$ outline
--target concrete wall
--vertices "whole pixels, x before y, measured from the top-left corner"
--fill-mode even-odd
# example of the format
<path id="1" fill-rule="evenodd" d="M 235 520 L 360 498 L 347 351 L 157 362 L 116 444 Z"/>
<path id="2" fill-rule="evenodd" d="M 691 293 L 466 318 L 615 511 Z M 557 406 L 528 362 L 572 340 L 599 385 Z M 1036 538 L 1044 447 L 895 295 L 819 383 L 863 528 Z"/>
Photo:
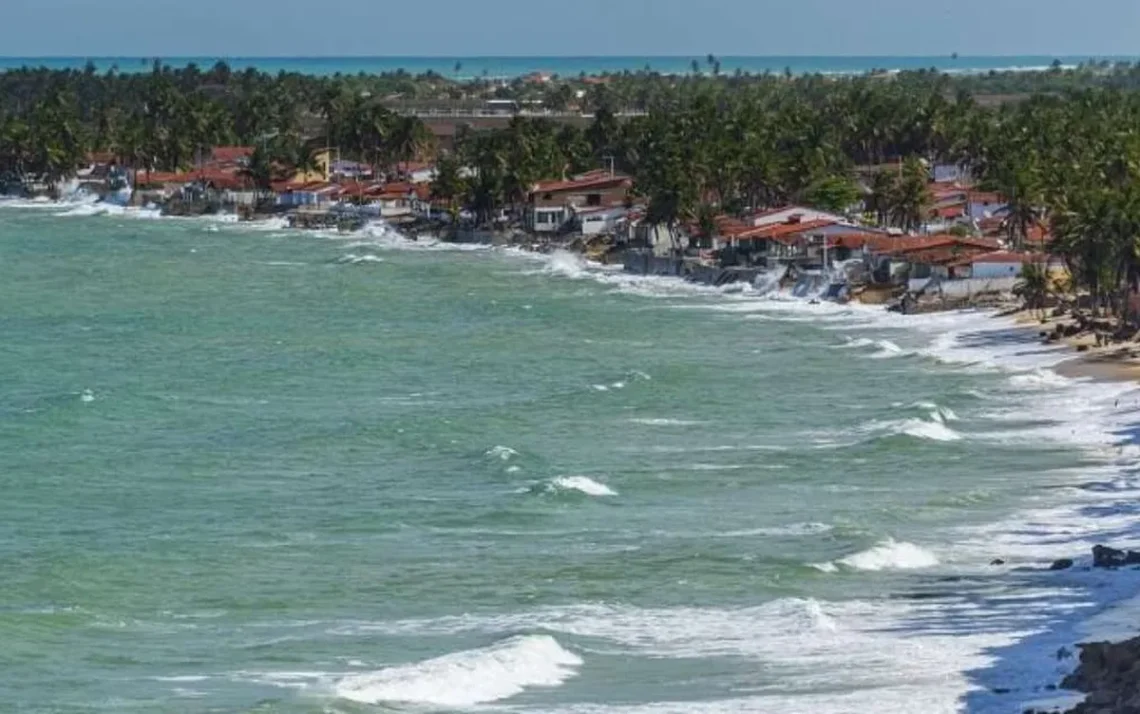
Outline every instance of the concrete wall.
<path id="1" fill-rule="evenodd" d="M 1010 292 L 1018 281 L 1017 277 L 997 277 L 993 278 L 975 278 L 955 280 L 943 280 L 935 291 L 940 292 L 943 297 L 950 298 L 967 298 L 977 294 L 998 292 L 1005 293 Z"/>
<path id="2" fill-rule="evenodd" d="M 977 263 L 972 265 L 971 272 L 971 278 L 982 278 L 1015 277 L 1020 275 L 1023 265 L 1019 262 L 1015 263 Z"/>

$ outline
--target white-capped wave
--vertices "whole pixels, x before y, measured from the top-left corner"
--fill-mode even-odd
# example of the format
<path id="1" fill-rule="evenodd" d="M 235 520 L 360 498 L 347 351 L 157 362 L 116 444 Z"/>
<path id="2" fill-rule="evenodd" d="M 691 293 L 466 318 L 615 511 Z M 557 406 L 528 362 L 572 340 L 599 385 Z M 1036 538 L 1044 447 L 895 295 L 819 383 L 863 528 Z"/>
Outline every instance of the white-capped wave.
<path id="1" fill-rule="evenodd" d="M 604 484 L 585 476 L 561 476 L 552 480 L 549 485 L 552 490 L 559 491 L 576 491 L 590 496 L 601 497 L 618 496 L 617 492 Z"/>
<path id="2" fill-rule="evenodd" d="M 865 337 L 857 338 L 846 337 L 844 344 L 835 346 L 838 349 L 854 349 L 863 348 L 875 345 L 876 341 L 870 338 Z"/>
<path id="3" fill-rule="evenodd" d="M 902 570 L 928 568 L 939 565 L 939 559 L 932 553 L 914 544 L 887 539 L 868 549 L 837 560 L 835 564 L 847 568 L 864 571 Z"/>
<path id="4" fill-rule="evenodd" d="M 93 391 L 89 389 L 85 389 L 80 395 L 80 400 L 85 403 L 89 403 L 95 401 L 95 396 Z"/>
<path id="5" fill-rule="evenodd" d="M 945 425 L 941 420 L 931 421 L 926 421 L 918 419 L 904 421 L 900 429 L 901 433 L 917 438 L 945 442 L 962 440 L 962 435 Z"/>
<path id="6" fill-rule="evenodd" d="M 385 262 L 384 258 L 371 254 L 360 254 L 350 253 L 341 257 L 337 262 L 355 265 L 375 263 L 381 263 Z"/>
<path id="7" fill-rule="evenodd" d="M 501 445 L 497 445 L 485 452 L 485 456 L 501 459 L 499 460 L 507 461 L 518 455 L 518 452 L 514 449 L 510 447 Z"/>
<path id="8" fill-rule="evenodd" d="M 335 684 L 334 693 L 342 699 L 369 704 L 392 703 L 418 704 L 445 707 L 466 707 L 507 699 L 535 687 L 556 687 L 576 675 L 583 662 L 579 656 L 563 648 L 553 637 L 544 634 L 511 638 L 485 648 L 453 653 L 422 662 L 383 669 L 376 672 L 345 677 Z"/>
<path id="9" fill-rule="evenodd" d="M 886 340 L 880 340 L 875 344 L 879 347 L 879 351 L 869 356 L 872 359 L 889 359 L 908 355 L 909 353 L 892 341 Z"/>

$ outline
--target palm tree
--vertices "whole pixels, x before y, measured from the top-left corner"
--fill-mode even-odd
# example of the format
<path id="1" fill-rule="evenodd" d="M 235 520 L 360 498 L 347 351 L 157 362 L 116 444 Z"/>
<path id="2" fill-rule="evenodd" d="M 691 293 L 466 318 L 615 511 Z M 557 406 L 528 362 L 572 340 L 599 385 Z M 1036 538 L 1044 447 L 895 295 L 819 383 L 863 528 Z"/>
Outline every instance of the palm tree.
<path id="1" fill-rule="evenodd" d="M 910 157 L 903 164 L 901 173 L 890 196 L 890 204 L 889 217 L 895 225 L 907 232 L 916 232 L 924 222 L 931 204 L 931 199 L 928 183 L 928 173 L 924 164 L 916 157 Z"/>
<path id="2" fill-rule="evenodd" d="M 402 163 L 406 167 L 408 163 L 418 158 L 427 150 L 433 139 L 432 135 L 422 120 L 413 116 L 403 116 L 394 119 L 391 124 L 389 138 L 389 149 L 392 157 L 398 164 Z"/>
<path id="3" fill-rule="evenodd" d="M 267 193 L 272 190 L 273 172 L 273 160 L 272 151 L 266 143 L 256 145 L 249 159 L 248 163 L 241 171 L 241 175 L 248 179 L 260 193 Z"/>
<path id="4" fill-rule="evenodd" d="M 450 213 L 454 211 L 456 200 L 465 192 L 465 185 L 460 173 L 460 164 L 453 155 L 449 154 L 441 157 L 437 163 L 435 175 L 431 185 L 432 198 L 446 202 Z"/>
<path id="5" fill-rule="evenodd" d="M 1014 293 L 1023 299 L 1025 310 L 1043 311 L 1050 292 L 1050 278 L 1044 265 L 1040 263 L 1028 263 L 1023 266 L 1020 278 L 1014 289 Z"/>

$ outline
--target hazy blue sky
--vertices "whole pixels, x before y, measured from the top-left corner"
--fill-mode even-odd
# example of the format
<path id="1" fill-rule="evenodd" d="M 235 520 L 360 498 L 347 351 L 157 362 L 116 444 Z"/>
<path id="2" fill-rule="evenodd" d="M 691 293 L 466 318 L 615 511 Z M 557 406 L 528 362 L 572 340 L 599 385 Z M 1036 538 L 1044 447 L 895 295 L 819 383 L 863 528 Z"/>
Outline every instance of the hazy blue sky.
<path id="1" fill-rule="evenodd" d="M 847 54 L 866 55 L 1012 54 L 1079 55 L 1140 54 L 1140 0 L 709 0 L 0 0 L 0 55 L 238 56 L 246 55 L 699 55 L 710 52 L 723 55 Z"/>

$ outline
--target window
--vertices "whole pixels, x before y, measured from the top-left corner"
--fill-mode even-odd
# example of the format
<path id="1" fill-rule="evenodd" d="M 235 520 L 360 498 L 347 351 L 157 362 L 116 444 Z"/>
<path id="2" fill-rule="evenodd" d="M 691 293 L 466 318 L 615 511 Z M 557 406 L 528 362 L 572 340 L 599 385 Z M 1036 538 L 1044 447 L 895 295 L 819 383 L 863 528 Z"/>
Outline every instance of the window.
<path id="1" fill-rule="evenodd" d="M 536 212 L 535 220 L 536 224 L 548 224 L 551 218 L 549 214 L 544 212 Z"/>
<path id="2" fill-rule="evenodd" d="M 601 194 L 587 194 L 586 199 L 586 206 L 601 206 Z"/>

